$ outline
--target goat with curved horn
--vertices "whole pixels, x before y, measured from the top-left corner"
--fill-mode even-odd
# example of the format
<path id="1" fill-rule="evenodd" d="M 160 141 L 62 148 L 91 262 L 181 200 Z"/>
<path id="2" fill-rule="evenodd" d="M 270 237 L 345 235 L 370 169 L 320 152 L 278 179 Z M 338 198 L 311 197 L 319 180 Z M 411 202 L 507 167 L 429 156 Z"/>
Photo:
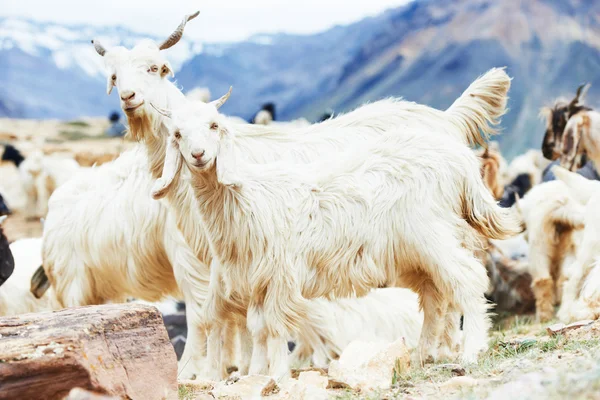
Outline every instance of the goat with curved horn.
<path id="1" fill-rule="evenodd" d="M 99 55 L 104 56 L 106 52 L 106 50 L 104 46 L 98 41 L 93 39 L 91 42 L 94 46 L 95 49 Z"/>
<path id="2" fill-rule="evenodd" d="M 231 85 L 227 93 L 218 99 L 210 103 L 212 104 L 218 109 L 227 101 L 231 94 L 232 90 L 232 86 Z"/>
<path id="3" fill-rule="evenodd" d="M 185 16 L 180 24 L 174 32 L 164 42 L 159 45 L 159 49 L 162 50 L 167 49 L 178 43 L 182 36 L 186 23 L 198 16 L 200 12 L 199 11 Z"/>

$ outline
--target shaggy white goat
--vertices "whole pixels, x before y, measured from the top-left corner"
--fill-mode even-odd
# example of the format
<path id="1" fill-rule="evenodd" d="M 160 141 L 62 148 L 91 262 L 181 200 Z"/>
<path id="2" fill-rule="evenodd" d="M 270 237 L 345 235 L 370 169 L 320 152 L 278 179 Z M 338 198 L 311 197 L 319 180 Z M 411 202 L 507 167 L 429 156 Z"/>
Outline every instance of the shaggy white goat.
<path id="1" fill-rule="evenodd" d="M 576 257 L 570 269 L 570 275 L 564 286 L 563 295 L 563 303 L 558 314 L 559 319 L 566 323 L 586 319 L 596 319 L 600 317 L 600 216 L 598 212 L 600 205 L 600 182 L 587 179 L 577 174 L 555 165 L 552 169 L 556 177 L 566 184 L 577 199 L 585 208 L 579 212 L 574 212 L 569 215 L 575 222 L 585 219 L 585 227 L 583 233 L 583 238 L 579 244 Z"/>
<path id="2" fill-rule="evenodd" d="M 582 110 L 568 119 L 562 139 L 560 162 L 561 166 L 573 171 L 580 167 L 576 161 L 579 155 L 586 154 L 590 160 L 594 163 L 596 170 L 600 170 L 600 113 L 589 110 Z"/>
<path id="3" fill-rule="evenodd" d="M 52 288 L 48 291 L 47 295 L 39 299 L 34 296 L 31 291 L 31 285 L 32 277 L 42 263 L 41 252 L 42 242 L 42 238 L 29 238 L 18 240 L 10 244 L 10 249 L 13 255 L 15 267 L 14 272 L 0 288 L 0 316 L 9 316 L 28 313 L 54 310 L 60 308 L 52 293 Z"/>
<path id="4" fill-rule="evenodd" d="M 541 321 L 546 321 L 554 318 L 554 304 L 561 304 L 563 281 L 570 276 L 571 265 L 575 257 L 579 241 L 580 241 L 584 224 L 582 218 L 575 218 L 580 212 L 580 205 L 564 183 L 559 180 L 555 180 L 534 186 L 515 206 L 522 214 L 526 227 L 526 238 L 529 244 L 529 258 L 528 271 L 532 277 L 532 288 L 536 301 L 536 318 Z"/>
<path id="5" fill-rule="evenodd" d="M 418 295 L 410 290 L 401 288 L 385 288 L 373 290 L 363 297 L 355 298 L 343 298 L 331 300 L 322 299 L 314 299 L 309 302 L 310 313 L 318 313 L 323 320 L 327 321 L 325 328 L 336 343 L 336 347 L 343 351 L 352 341 L 359 340 L 370 342 L 379 341 L 390 343 L 401 337 L 405 338 L 406 343 L 409 348 L 417 348 L 423 320 L 423 314 L 419 309 Z M 294 352 L 294 356 L 301 360 L 313 357 L 312 361 L 314 365 L 328 365 L 328 359 L 318 359 L 318 355 L 304 342 L 299 341 Z"/>
<path id="6" fill-rule="evenodd" d="M 228 95 L 213 104 L 189 104 L 177 109 L 173 117 L 173 134 L 169 141 L 163 174 L 152 193 L 155 199 L 166 195 L 184 163 L 192 173 L 191 184 L 197 197 L 203 222 L 228 293 L 235 294 L 247 304 L 249 324 L 254 341 L 251 373 L 261 373 L 267 366 L 255 361 L 255 353 L 262 350 L 262 337 L 266 337 L 270 375 L 283 376 L 288 373 L 285 339 L 287 332 L 294 332 L 307 315 L 306 297 L 363 294 L 371 288 L 386 284 L 408 286 L 419 293 L 425 316 L 420 353 L 425 356 L 435 354 L 443 304 L 447 301 L 465 315 L 463 360 L 475 362 L 478 352 L 486 347 L 488 321 L 484 293 L 488 286 L 485 270 L 473 256 L 477 231 L 491 238 L 505 238 L 521 232 L 519 224 L 509 212 L 498 207 L 479 175 L 479 163 L 473 152 L 464 145 L 442 135 L 425 135 L 413 130 L 387 136 L 376 142 L 355 138 L 353 145 L 359 148 L 329 162 L 293 166 L 286 162 L 263 165 L 249 163 L 237 154 L 247 154 L 238 141 L 234 129 L 217 111 Z M 221 316 L 210 295 L 206 309 L 214 324 Z M 312 141 L 305 135 L 301 146 L 323 146 L 322 140 Z M 330 138 L 344 137 L 340 132 Z"/>
<path id="7" fill-rule="evenodd" d="M 110 301 L 121 302 L 130 297 L 156 302 L 167 296 L 182 298 L 190 304 L 197 298 L 204 299 L 209 278 L 208 269 L 198 265 L 198 256 L 192 251 L 179 233 L 175 221 L 164 206 L 150 199 L 148 195 L 152 182 L 146 150 L 138 145 L 135 149 L 124 152 L 118 159 L 98 167 L 83 170 L 72 179 L 55 191 L 49 202 L 49 211 L 45 222 L 43 252 L 44 268 L 60 303 L 65 306 L 100 304 Z M 185 366 L 191 370 L 190 375 L 198 373 L 202 370 L 205 351 L 205 335 L 201 328 L 198 313 L 192 308 L 186 313 L 189 327 L 185 354 Z M 175 268 L 183 263 L 189 268 Z"/>
<path id="8" fill-rule="evenodd" d="M 371 113 L 358 114 L 344 120 L 348 127 L 355 125 L 368 125 L 372 133 L 376 135 L 397 124 L 406 125 L 418 122 L 426 129 L 442 125 L 447 132 L 465 142 L 481 141 L 480 127 L 487 133 L 492 133 L 487 123 L 494 122 L 504 112 L 505 98 L 510 81 L 503 70 L 493 70 L 470 86 L 460 99 L 446 113 L 410 103 L 394 101 L 381 102 L 371 108 Z M 144 140 L 148 148 L 152 166 L 162 162 L 164 155 L 164 142 L 157 140 L 156 118 L 144 119 L 143 114 L 147 112 L 144 103 L 150 100 L 162 106 L 181 101 L 183 95 L 166 79 L 171 69 L 160 53 L 161 47 L 146 40 L 130 51 L 122 48 L 104 49 L 98 42 L 94 43 L 99 53 L 105 57 L 108 73 L 108 91 L 116 86 L 122 101 L 122 107 L 127 114 L 134 138 Z M 173 201 L 190 203 L 183 207 L 179 207 L 179 226 L 190 244 L 200 254 L 206 254 L 200 261 L 209 264 L 208 247 L 203 238 L 203 228 L 198 223 L 190 222 L 193 209 L 193 198 L 187 193 L 178 191 L 179 195 L 173 196 Z M 308 148 L 301 154 L 290 142 L 290 135 L 279 135 L 272 136 L 273 143 L 289 143 L 289 149 L 283 154 L 278 154 L 279 146 L 273 153 L 279 157 L 306 158 L 314 149 Z M 250 136 L 264 135 L 269 131 L 246 128 Z M 162 87 L 157 82 L 164 82 Z M 333 140 L 344 140 L 342 137 Z M 154 175 L 156 170 L 152 168 Z"/>
<path id="9" fill-rule="evenodd" d="M 56 188 L 63 184 L 77 172 L 80 168 L 79 164 L 72 158 L 63 158 L 52 156 L 45 156 L 41 151 L 35 151 L 25 158 L 25 160 L 18 167 L 24 189 L 27 195 L 27 202 L 25 212 L 26 216 L 30 218 L 44 217 L 47 212 L 49 198 Z"/>

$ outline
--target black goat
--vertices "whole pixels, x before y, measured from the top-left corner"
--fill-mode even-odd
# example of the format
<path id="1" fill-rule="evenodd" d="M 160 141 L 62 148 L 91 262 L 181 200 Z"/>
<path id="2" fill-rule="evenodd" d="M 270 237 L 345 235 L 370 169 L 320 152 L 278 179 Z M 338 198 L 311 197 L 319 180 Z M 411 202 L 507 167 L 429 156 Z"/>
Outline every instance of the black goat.
<path id="1" fill-rule="evenodd" d="M 6 144 L 4 152 L 2 156 L 2 161 L 10 161 L 14 163 L 17 168 L 25 158 L 20 152 L 20 151 L 13 146 L 9 144 Z"/>
<path id="2" fill-rule="evenodd" d="M 5 215 L 9 215 L 12 213 L 8 206 L 7 206 L 6 202 L 1 194 L 0 195 L 0 217 Z"/>
<path id="3" fill-rule="evenodd" d="M 2 216 L 0 219 L 0 286 L 10 277 L 14 270 L 14 259 L 12 253 L 10 249 L 8 240 L 4 233 L 2 229 L 2 224 L 6 216 Z"/>
<path id="4" fill-rule="evenodd" d="M 521 198 L 530 190 L 532 186 L 532 182 L 530 174 L 520 174 L 508 185 L 504 189 L 504 193 L 501 200 L 500 199 L 499 205 L 506 208 L 511 207 L 516 201 L 516 194 Z"/>

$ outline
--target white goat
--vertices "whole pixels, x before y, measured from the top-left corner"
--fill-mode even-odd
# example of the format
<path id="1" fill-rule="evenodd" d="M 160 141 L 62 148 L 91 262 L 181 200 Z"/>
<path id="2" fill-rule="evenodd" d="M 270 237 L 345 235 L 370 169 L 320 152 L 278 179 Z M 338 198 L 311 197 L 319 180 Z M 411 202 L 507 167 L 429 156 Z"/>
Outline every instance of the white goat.
<path id="1" fill-rule="evenodd" d="M 314 299 L 309 302 L 310 313 L 318 313 L 327 323 L 324 328 L 334 340 L 337 348 L 344 350 L 352 341 L 359 340 L 370 342 L 374 341 L 393 342 L 399 338 L 404 337 L 408 348 L 417 348 L 423 320 L 423 314 L 419 309 L 418 295 L 409 289 L 397 288 L 374 289 L 364 297 L 354 298 L 343 298 L 331 300 L 322 299 Z M 327 365 L 329 360 L 325 359 L 317 359 L 318 355 L 304 341 L 299 341 L 293 354 L 300 360 L 307 359 L 313 356 L 313 365 Z"/>
<path id="2" fill-rule="evenodd" d="M 41 254 L 42 238 L 29 238 L 27 239 L 21 239 L 11 243 L 10 247 L 14 260 L 15 268 L 13 273 L 8 279 L 0 288 L 0 316 L 9 316 L 28 313 L 54 310 L 60 308 L 52 293 L 52 288 L 48 291 L 47 295 L 39 299 L 34 296 L 31 291 L 31 285 L 32 277 L 36 271 L 42 264 Z"/>
<path id="3" fill-rule="evenodd" d="M 47 212 L 49 198 L 56 188 L 63 184 L 79 170 L 80 166 L 73 158 L 63 158 L 52 156 L 45 156 L 41 151 L 35 151 L 25 158 L 25 160 L 18 167 L 24 189 L 27 195 L 27 203 L 25 213 L 27 217 L 32 218 L 44 217 Z"/>
<path id="4" fill-rule="evenodd" d="M 352 144 L 360 148 L 332 162 L 293 166 L 286 162 L 259 166 L 248 162 L 237 154 L 247 154 L 232 128 L 216 109 L 227 99 L 228 95 L 212 104 L 188 104 L 176 110 L 173 119 L 173 136 L 169 139 L 163 176 L 152 191 L 155 199 L 166 195 L 185 161 L 192 174 L 192 186 L 197 197 L 203 222 L 227 292 L 236 295 L 246 303 L 253 337 L 253 360 L 250 373 L 264 372 L 260 352 L 268 350 L 270 376 L 285 376 L 288 372 L 285 348 L 286 332 L 295 332 L 307 313 L 305 298 L 329 295 L 346 296 L 388 283 L 410 287 L 419 293 L 425 316 L 420 353 L 425 356 L 436 354 L 441 309 L 446 301 L 465 314 L 463 360 L 472 363 L 486 346 L 488 324 L 484 294 L 487 287 L 486 271 L 473 256 L 477 231 L 491 238 L 506 238 L 520 232 L 519 222 L 507 211 L 499 208 L 482 181 L 476 156 L 464 145 L 442 135 L 424 135 L 419 131 L 409 130 L 385 136 L 375 144 L 356 135 Z M 325 146 L 322 139 L 303 136 L 298 145 L 323 151 L 329 145 L 330 154 L 341 151 L 333 139 L 344 137 L 343 131 L 331 135 Z M 222 316 L 209 295 L 207 313 L 213 322 Z"/>
<path id="5" fill-rule="evenodd" d="M 529 244 L 529 258 L 528 271 L 532 277 L 532 289 L 536 302 L 536 318 L 541 321 L 546 321 L 554 318 L 554 304 L 561 304 L 563 283 L 571 274 L 571 266 L 576 255 L 578 244 L 581 238 L 584 222 L 582 218 L 575 218 L 580 212 L 581 207 L 566 185 L 558 180 L 543 183 L 533 187 L 515 206 L 522 214 L 526 227 L 526 238 Z"/>
<path id="6" fill-rule="evenodd" d="M 584 319 L 598 319 L 600 315 L 600 218 L 598 211 L 600 204 L 600 182 L 587 179 L 577 174 L 560 167 L 556 166 L 552 168 L 555 176 L 567 185 L 572 193 L 585 208 L 579 212 L 574 212 L 569 215 L 575 222 L 585 219 L 585 228 L 583 232 L 583 238 L 579 244 L 576 257 L 570 269 L 570 275 L 564 286 L 563 295 L 563 303 L 558 314 L 559 319 L 566 323 Z"/>
<path id="7" fill-rule="evenodd" d="M 406 102 L 388 101 L 377 103 L 362 114 L 356 113 L 353 118 L 347 118 L 344 123 L 349 127 L 356 125 L 367 125 L 373 134 L 377 135 L 394 125 L 400 124 L 404 126 L 417 123 L 426 129 L 443 125 L 445 134 L 450 134 L 465 142 L 481 142 L 480 127 L 486 133 L 491 133 L 487 123 L 494 122 L 503 112 L 510 80 L 502 70 L 493 70 L 473 84 L 447 112 L 440 111 Z M 161 46 L 145 40 L 130 51 L 119 47 L 107 50 L 95 41 L 96 50 L 105 57 L 108 73 L 107 87 L 109 91 L 116 85 L 122 100 L 122 107 L 128 116 L 134 138 L 144 140 L 148 148 L 152 166 L 162 163 L 164 156 L 164 141 L 157 137 L 160 120 L 153 116 L 147 120 L 142 117 L 148 110 L 143 104 L 148 100 L 152 100 L 162 106 L 179 103 L 184 96 L 166 79 L 170 71 L 169 63 L 160 55 Z M 208 246 L 204 238 L 203 226 L 193 221 L 194 210 L 193 197 L 185 191 L 179 191 L 172 197 L 175 202 L 188 202 L 184 207 L 178 207 L 179 226 L 193 249 L 202 256 L 201 260 L 207 265 L 210 260 Z M 290 157 L 303 159 L 313 151 L 309 148 L 303 149 L 304 153 L 299 152 L 290 141 L 291 134 L 272 134 L 273 143 L 289 143 L 289 149 L 283 154 L 278 154 L 279 146 L 273 153 L 280 158 Z M 263 136 L 270 131 L 247 127 L 247 134 L 251 136 Z M 179 31 L 180 36 L 186 21 L 191 18 L 186 17 Z M 269 159 L 269 154 L 265 152 L 260 156 Z M 340 137 L 333 140 L 349 140 Z M 153 167 L 153 176 L 158 171 Z M 160 81 L 165 86 L 158 86 Z"/>
<path id="8" fill-rule="evenodd" d="M 560 148 L 560 165 L 574 172 L 579 166 L 576 161 L 581 154 L 586 154 L 595 166 L 596 170 L 600 170 L 600 113 L 589 110 L 582 110 L 569 118 L 564 131 Z"/>
<path id="9" fill-rule="evenodd" d="M 209 279 L 208 270 L 199 265 L 198 257 L 186 244 L 166 208 L 147 195 L 152 183 L 146 151 L 141 145 L 124 153 L 118 159 L 98 167 L 83 170 L 71 180 L 56 190 L 50 199 L 49 209 L 44 228 L 43 260 L 45 269 L 59 302 L 64 306 L 100 304 L 110 301 L 122 303 L 129 296 L 155 303 L 167 296 L 182 298 L 189 304 L 204 298 Z M 203 355 L 205 351 L 205 334 L 201 329 L 198 313 L 191 307 L 187 313 L 189 328 L 183 365 L 190 369 L 190 375 L 199 373 L 203 367 Z M 174 268 L 185 263 L 189 268 Z"/>

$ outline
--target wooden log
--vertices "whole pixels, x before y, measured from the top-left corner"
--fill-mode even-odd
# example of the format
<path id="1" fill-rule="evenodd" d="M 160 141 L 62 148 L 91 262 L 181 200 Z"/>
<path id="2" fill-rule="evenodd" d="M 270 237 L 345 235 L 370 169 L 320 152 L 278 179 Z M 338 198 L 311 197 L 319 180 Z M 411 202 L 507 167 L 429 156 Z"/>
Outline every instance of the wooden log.
<path id="1" fill-rule="evenodd" d="M 71 308 L 55 312 L 39 313 L 0 318 L 0 399 L 62 399 L 75 387 L 122 398 L 151 400 L 156 399 L 177 399 L 177 359 L 168 337 L 159 311 L 153 306 L 130 303 Z"/>

